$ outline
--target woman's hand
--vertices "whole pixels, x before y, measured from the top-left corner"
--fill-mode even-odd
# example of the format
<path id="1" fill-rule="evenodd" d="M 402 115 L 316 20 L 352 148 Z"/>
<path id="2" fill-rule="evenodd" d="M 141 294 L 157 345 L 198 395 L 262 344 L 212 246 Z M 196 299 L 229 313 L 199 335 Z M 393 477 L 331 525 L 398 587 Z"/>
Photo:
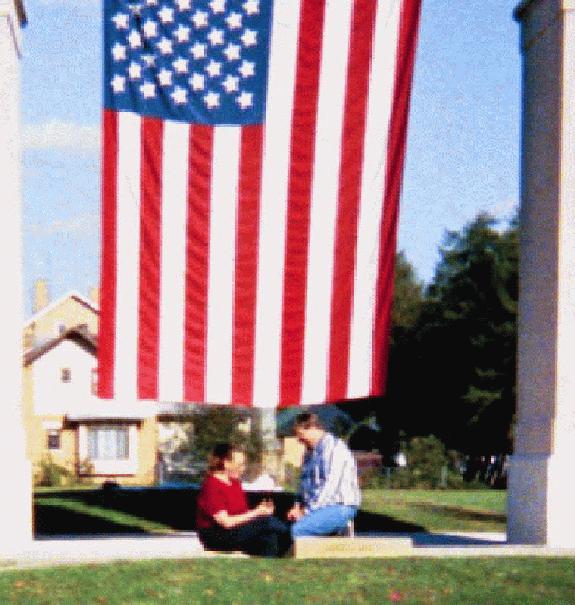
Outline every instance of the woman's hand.
<path id="1" fill-rule="evenodd" d="M 275 509 L 273 501 L 270 499 L 264 499 L 256 506 L 254 510 L 257 511 L 258 516 L 268 516 L 273 515 Z"/>

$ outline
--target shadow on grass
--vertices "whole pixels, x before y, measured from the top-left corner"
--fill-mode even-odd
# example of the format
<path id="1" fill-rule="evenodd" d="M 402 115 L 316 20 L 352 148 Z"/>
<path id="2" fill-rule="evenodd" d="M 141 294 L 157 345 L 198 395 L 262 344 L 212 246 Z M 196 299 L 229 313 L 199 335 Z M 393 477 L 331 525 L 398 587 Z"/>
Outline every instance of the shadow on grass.
<path id="1" fill-rule="evenodd" d="M 432 513 L 460 520 L 477 521 L 491 521 L 505 523 L 507 518 L 504 513 L 498 513 L 490 511 L 485 511 L 470 509 L 455 505 L 443 505 L 427 503 L 411 503 L 410 506 Z"/>
<path id="2" fill-rule="evenodd" d="M 94 489 L 36 493 L 34 511 L 35 519 L 35 530 L 37 535 L 52 535 L 63 534 L 74 535 L 134 533 L 146 534 L 151 533 L 142 528 L 145 523 L 165 525 L 175 531 L 195 531 L 195 521 L 197 488 L 151 488 Z M 387 515 L 360 511 L 356 519 L 356 532 L 418 532 L 425 531 L 425 527 L 399 520 Z M 252 507 L 263 498 L 274 498 L 277 517 L 283 518 L 295 500 L 292 493 L 248 493 L 248 499 Z M 133 526 L 104 519 L 97 513 L 102 511 L 113 513 L 124 513 L 138 519 L 139 523 Z M 75 503 L 94 508 L 94 516 L 70 510 Z M 62 505 L 58 506 L 54 499 L 61 501 Z"/>
<path id="3" fill-rule="evenodd" d="M 111 534 L 145 534 L 146 532 L 138 527 L 124 524 L 120 524 L 88 514 L 79 513 L 60 506 L 36 504 L 34 508 L 34 528 L 35 536 L 66 535 Z"/>

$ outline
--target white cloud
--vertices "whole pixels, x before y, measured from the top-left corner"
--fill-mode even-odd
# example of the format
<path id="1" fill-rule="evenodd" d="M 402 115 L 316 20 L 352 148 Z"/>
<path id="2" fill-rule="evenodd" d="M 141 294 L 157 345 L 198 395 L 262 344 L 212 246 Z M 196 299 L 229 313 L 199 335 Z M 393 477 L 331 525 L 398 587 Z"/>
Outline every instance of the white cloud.
<path id="1" fill-rule="evenodd" d="M 97 151 L 100 147 L 100 127 L 91 125 L 83 125 L 57 120 L 52 120 L 42 124 L 30 124 L 24 125 L 22 135 L 24 149 L 70 149 L 88 151 Z"/>
<path id="2" fill-rule="evenodd" d="M 516 212 L 519 207 L 519 202 L 517 198 L 513 197 L 510 197 L 502 201 L 492 207 L 492 213 L 497 217 L 508 219 L 515 215 Z"/>
<path id="3" fill-rule="evenodd" d="M 87 235 L 97 231 L 99 224 L 100 216 L 97 214 L 84 214 L 86 215 L 73 216 L 65 220 L 58 219 L 43 223 L 33 223 L 25 226 L 25 230 L 29 233 L 36 236 L 65 235 L 73 236 L 76 235 Z"/>

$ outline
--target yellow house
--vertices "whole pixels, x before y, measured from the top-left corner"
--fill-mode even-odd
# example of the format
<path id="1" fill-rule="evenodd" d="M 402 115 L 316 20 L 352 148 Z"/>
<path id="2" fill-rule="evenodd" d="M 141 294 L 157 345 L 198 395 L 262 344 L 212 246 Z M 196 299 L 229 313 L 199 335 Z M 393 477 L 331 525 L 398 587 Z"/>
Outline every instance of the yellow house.
<path id="1" fill-rule="evenodd" d="M 48 299 L 48 292 L 45 282 L 39 281 L 35 283 L 34 304 L 34 315 L 24 324 L 24 347 L 25 351 L 39 346 L 59 336 L 68 329 L 84 325 L 90 334 L 96 335 L 98 331 L 98 309 L 97 302 L 92 301 L 77 292 L 73 291 L 50 303 Z"/>
<path id="2" fill-rule="evenodd" d="M 97 483 L 112 480 L 120 484 L 150 484 L 155 481 L 157 444 L 155 407 L 149 403 L 98 399 L 96 395 L 96 363 L 98 310 L 95 304 L 76 293 L 71 293 L 39 309 L 24 328 L 25 347 L 23 377 L 23 414 L 27 437 L 27 453 L 33 465 L 36 482 L 58 482 L 59 475 L 65 480 L 80 480 Z"/>

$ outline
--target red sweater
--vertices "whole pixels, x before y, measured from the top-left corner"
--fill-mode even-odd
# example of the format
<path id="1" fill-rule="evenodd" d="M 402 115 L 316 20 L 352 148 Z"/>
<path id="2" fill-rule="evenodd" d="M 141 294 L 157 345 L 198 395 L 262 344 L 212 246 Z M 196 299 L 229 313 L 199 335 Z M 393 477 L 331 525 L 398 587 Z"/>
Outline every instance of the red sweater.
<path id="1" fill-rule="evenodd" d="M 230 485 L 216 478 L 214 475 L 208 475 L 202 485 L 197 501 L 196 528 L 199 530 L 219 526 L 214 519 L 214 515 L 221 511 L 225 511 L 231 515 L 243 514 L 249 510 L 248 503 L 240 482 L 232 478 Z"/>

